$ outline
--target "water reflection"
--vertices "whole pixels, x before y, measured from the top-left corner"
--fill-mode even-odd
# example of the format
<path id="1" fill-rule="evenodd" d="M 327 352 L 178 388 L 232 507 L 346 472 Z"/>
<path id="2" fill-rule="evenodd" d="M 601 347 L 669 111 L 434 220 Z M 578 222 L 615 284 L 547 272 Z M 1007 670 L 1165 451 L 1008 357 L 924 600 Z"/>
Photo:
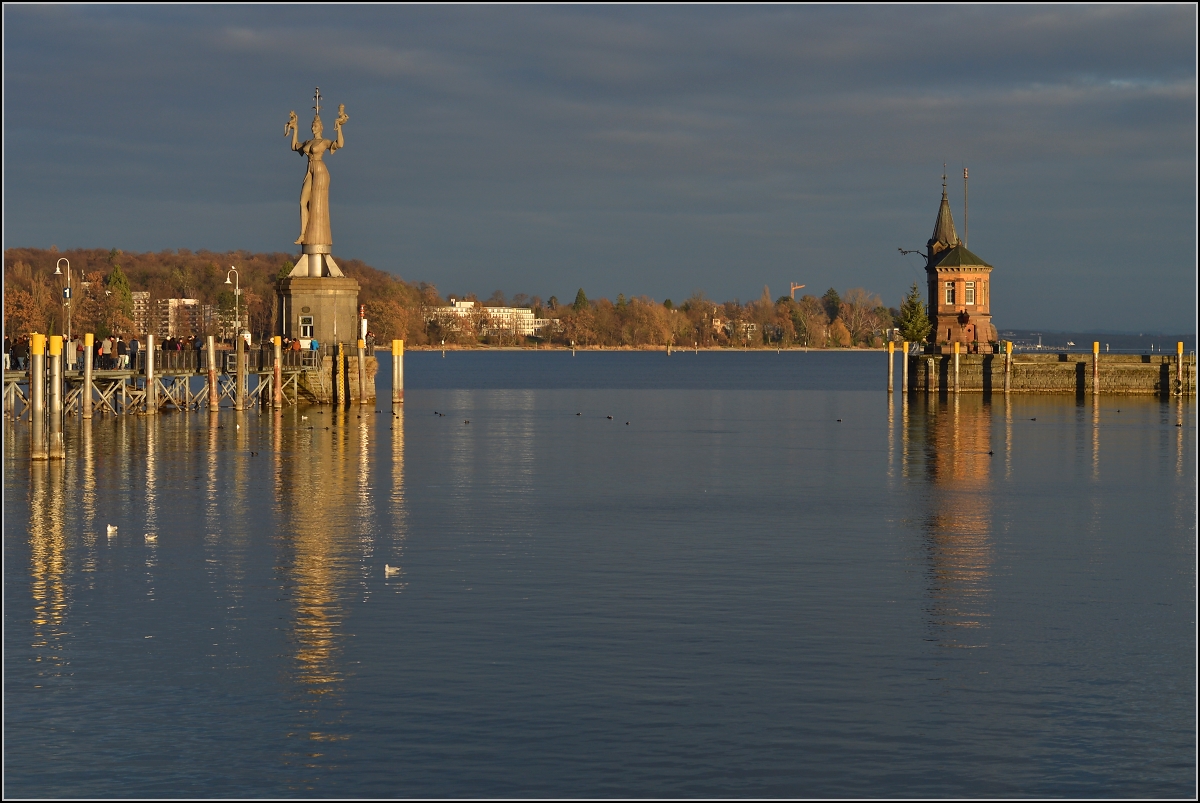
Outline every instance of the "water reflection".
<path id="1" fill-rule="evenodd" d="M 936 640 L 944 646 L 967 647 L 985 646 L 991 590 L 990 579 L 993 558 L 991 540 L 991 438 L 992 404 L 979 396 L 951 396 L 945 399 L 915 397 L 913 404 L 924 407 L 924 415 L 914 415 L 905 422 L 914 443 L 924 443 L 923 459 L 927 484 L 926 505 L 923 515 L 928 572 L 929 620 Z"/>
<path id="2" fill-rule="evenodd" d="M 29 532 L 32 609 L 32 645 L 35 662 L 45 662 L 56 668 L 66 665 L 63 654 L 68 606 L 68 595 L 65 575 L 67 567 L 67 546 L 64 525 L 64 464 L 60 461 L 37 461 L 31 463 Z M 42 676 L 54 673 L 43 669 Z"/>
<path id="3" fill-rule="evenodd" d="M 293 613 L 289 636 L 293 654 L 293 677 L 302 719 L 293 737 L 309 741 L 289 759 L 313 771 L 326 766 L 325 749 L 318 744 L 349 739 L 343 708 L 345 673 L 343 654 L 345 646 L 349 587 L 357 574 L 362 588 L 373 547 L 374 492 L 369 481 L 373 441 L 369 427 L 355 410 L 328 409 L 310 416 L 314 421 L 294 421 L 290 429 L 280 434 L 281 451 L 293 453 L 276 461 L 279 521 L 279 569 L 285 593 L 290 600 Z"/>

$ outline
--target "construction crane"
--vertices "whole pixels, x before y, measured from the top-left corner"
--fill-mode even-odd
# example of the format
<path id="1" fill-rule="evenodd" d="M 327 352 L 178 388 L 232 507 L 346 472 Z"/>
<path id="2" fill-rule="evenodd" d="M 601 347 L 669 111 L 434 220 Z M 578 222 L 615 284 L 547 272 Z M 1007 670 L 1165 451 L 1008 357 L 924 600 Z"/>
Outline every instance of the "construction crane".
<path id="1" fill-rule="evenodd" d="M 790 287 L 790 291 L 792 300 L 795 301 L 795 290 L 803 288 L 807 285 L 803 284 L 798 284 L 793 282 Z"/>

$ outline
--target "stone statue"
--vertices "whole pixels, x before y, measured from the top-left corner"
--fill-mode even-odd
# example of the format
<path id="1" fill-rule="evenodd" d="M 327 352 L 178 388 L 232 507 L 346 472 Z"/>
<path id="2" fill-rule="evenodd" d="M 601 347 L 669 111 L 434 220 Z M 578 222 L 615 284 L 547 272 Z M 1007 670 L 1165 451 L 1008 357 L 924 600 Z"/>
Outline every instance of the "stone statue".
<path id="1" fill-rule="evenodd" d="M 332 246 L 329 212 L 329 175 L 322 158 L 326 151 L 333 152 L 344 146 L 342 126 L 349 119 L 345 112 L 344 104 L 339 106 L 339 112 L 335 122 L 336 140 L 322 139 L 323 126 L 320 116 L 319 87 L 314 97 L 315 116 L 312 125 L 313 138 L 302 143 L 297 140 L 297 116 L 293 109 L 285 126 L 285 136 L 290 132 L 292 136 L 292 149 L 307 157 L 308 167 L 304 180 L 300 200 L 301 233 L 294 243 L 313 246 Z"/>

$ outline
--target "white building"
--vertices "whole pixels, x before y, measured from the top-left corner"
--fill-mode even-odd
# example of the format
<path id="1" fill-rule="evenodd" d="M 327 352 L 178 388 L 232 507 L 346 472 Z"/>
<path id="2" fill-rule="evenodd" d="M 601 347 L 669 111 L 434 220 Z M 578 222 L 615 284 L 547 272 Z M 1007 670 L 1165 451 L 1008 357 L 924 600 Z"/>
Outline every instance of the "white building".
<path id="1" fill-rule="evenodd" d="M 429 308 L 427 320 L 439 319 L 446 328 L 460 329 L 463 319 L 478 321 L 483 335 L 501 334 L 514 334 L 520 336 L 531 336 L 552 321 L 550 319 L 536 318 L 531 309 L 522 307 L 477 307 L 475 301 L 462 301 L 450 298 L 451 306 Z"/>
<path id="2" fill-rule="evenodd" d="M 205 334 L 212 320 L 212 306 L 199 303 L 198 299 L 184 298 L 169 298 L 155 301 L 156 311 L 156 322 L 155 333 L 157 337 L 162 338 Z"/>

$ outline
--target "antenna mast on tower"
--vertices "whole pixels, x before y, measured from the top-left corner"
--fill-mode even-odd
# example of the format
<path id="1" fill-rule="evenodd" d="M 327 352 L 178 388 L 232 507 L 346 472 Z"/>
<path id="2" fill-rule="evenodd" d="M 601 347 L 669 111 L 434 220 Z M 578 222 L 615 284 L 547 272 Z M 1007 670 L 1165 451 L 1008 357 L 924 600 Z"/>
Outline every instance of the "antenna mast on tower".
<path id="1" fill-rule="evenodd" d="M 964 188 L 964 226 L 963 243 L 964 247 L 969 247 L 968 240 L 969 225 L 968 210 L 968 169 L 964 166 L 963 170 Z"/>

